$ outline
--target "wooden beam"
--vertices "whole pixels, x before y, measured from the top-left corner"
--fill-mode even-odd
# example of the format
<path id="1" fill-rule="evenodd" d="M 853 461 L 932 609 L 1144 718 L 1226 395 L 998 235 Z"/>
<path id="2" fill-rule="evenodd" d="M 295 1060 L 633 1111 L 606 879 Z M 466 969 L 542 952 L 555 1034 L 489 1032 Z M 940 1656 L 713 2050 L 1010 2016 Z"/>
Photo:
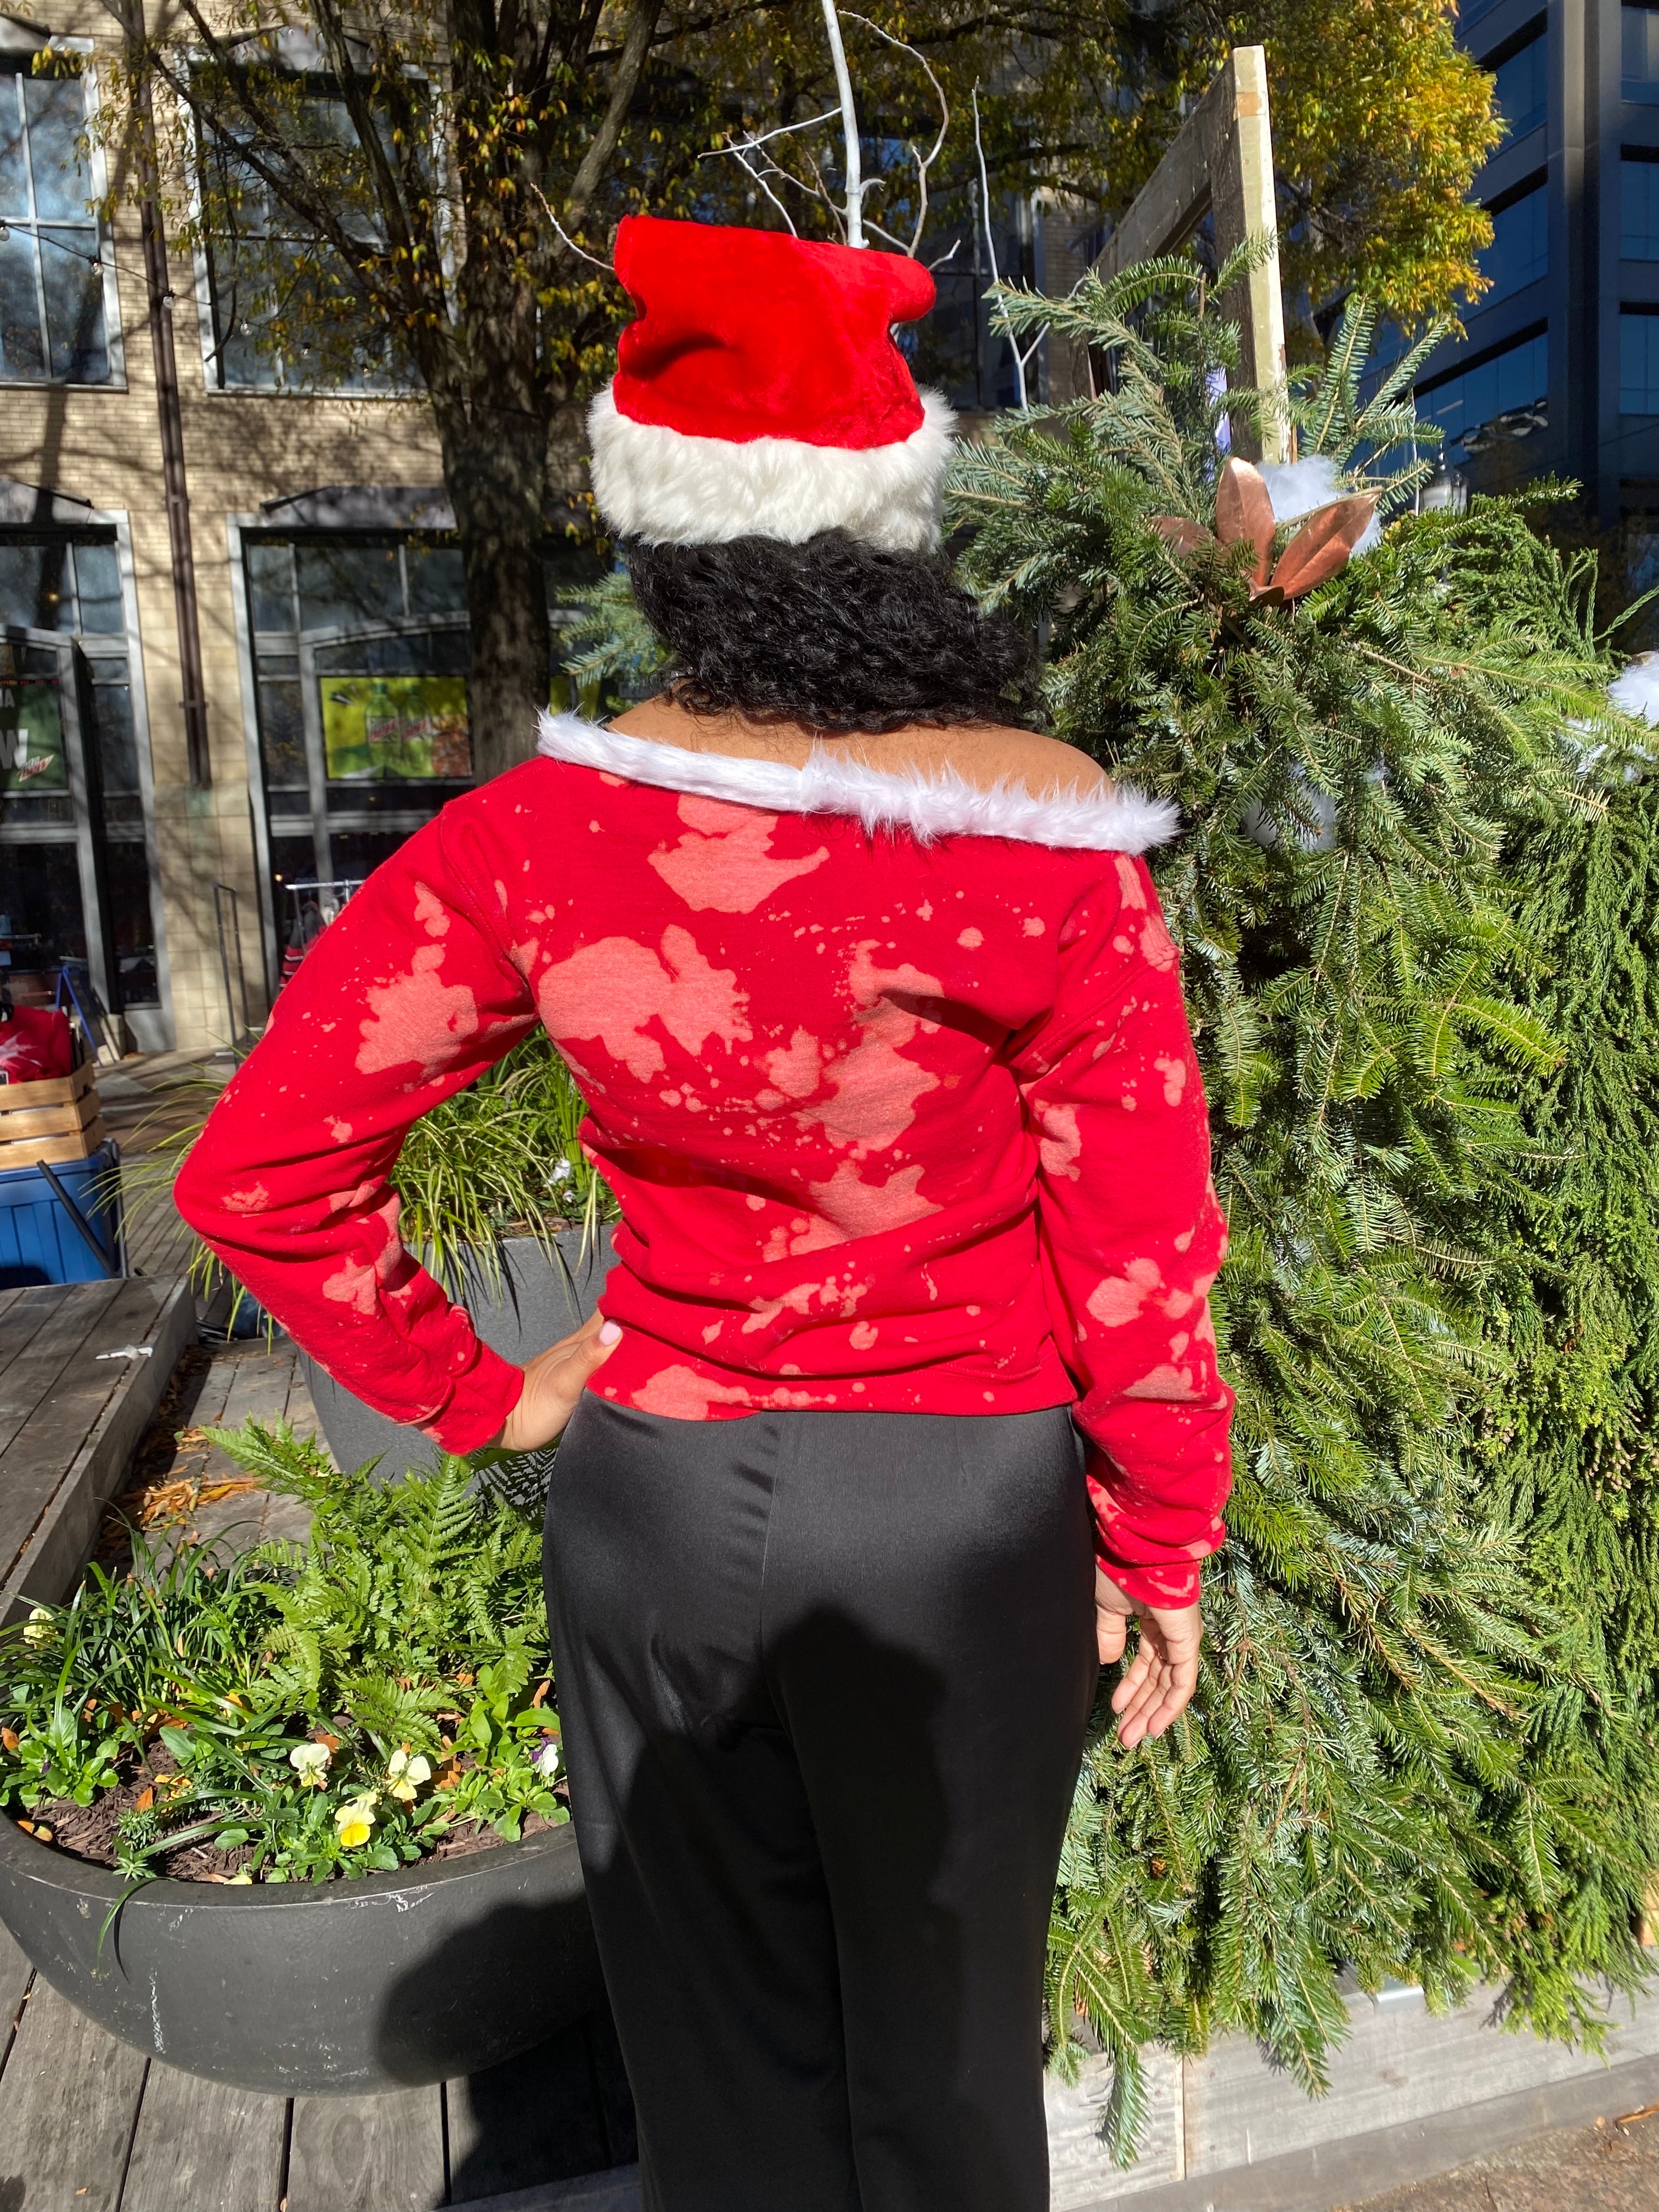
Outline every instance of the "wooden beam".
<path id="1" fill-rule="evenodd" d="M 1095 266 L 1107 280 L 1134 264 L 1176 251 L 1189 240 L 1206 213 L 1213 213 L 1216 254 L 1219 262 L 1247 240 L 1273 234 L 1277 221 L 1266 56 L 1260 46 L 1236 48 L 1115 230 Z M 1284 320 L 1277 246 L 1220 303 L 1224 313 L 1239 322 L 1243 334 L 1240 372 L 1247 383 L 1268 392 L 1283 386 L 1285 374 Z M 1241 425 L 1233 425 L 1234 449 L 1243 456 L 1275 461 L 1285 459 L 1285 426 L 1269 420 L 1258 453 Z"/>

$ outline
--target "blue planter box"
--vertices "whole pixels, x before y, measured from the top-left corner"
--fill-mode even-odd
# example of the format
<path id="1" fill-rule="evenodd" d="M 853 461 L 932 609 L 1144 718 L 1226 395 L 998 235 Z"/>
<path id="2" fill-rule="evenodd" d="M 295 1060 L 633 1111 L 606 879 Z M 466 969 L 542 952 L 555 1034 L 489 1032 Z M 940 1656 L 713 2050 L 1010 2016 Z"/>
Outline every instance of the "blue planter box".
<path id="1" fill-rule="evenodd" d="M 124 1271 L 122 1205 L 112 1173 L 119 1164 L 117 1146 L 108 1140 L 87 1159 L 55 1164 L 53 1170 L 101 1245 L 110 1266 L 101 1269 L 40 1168 L 0 1171 L 0 1289 L 96 1280 Z"/>

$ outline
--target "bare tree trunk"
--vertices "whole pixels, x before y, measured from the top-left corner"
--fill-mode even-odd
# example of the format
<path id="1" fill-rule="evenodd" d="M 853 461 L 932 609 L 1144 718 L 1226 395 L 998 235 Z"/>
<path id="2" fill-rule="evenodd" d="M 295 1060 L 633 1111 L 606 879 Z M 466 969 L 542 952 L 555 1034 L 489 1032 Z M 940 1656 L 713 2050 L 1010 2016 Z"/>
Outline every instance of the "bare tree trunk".
<path id="1" fill-rule="evenodd" d="M 465 564 L 471 641 L 472 744 L 475 777 L 481 782 L 530 757 L 534 751 L 537 712 L 548 704 L 551 663 L 543 561 L 546 426 L 522 411 L 474 406 L 462 417 L 438 417 L 444 465 Z"/>

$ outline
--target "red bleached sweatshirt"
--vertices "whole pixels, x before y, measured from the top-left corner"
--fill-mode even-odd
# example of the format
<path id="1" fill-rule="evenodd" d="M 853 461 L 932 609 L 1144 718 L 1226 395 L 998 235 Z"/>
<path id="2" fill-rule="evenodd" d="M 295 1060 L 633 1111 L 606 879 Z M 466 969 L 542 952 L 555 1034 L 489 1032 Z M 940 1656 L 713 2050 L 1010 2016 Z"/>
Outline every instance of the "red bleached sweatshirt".
<path id="1" fill-rule="evenodd" d="M 822 747 L 805 768 L 681 750 L 563 716 L 545 725 L 540 758 L 453 802 L 381 866 L 316 942 L 190 1155 L 176 1189 L 183 1215 L 309 1353 L 365 1402 L 465 1454 L 497 1433 L 522 1384 L 401 1243 L 389 1176 L 410 1126 L 544 1023 L 587 1101 L 582 1139 L 622 1209 L 602 1308 L 624 1334 L 590 1387 L 607 1398 L 674 1419 L 730 1419 L 772 1407 L 1006 1414 L 1077 1401 L 1103 1565 L 1134 1598 L 1177 1605 L 1196 1595 L 1199 1561 L 1222 1542 L 1231 1393 L 1218 1376 L 1207 1296 L 1224 1251 L 1202 1091 L 1180 991 L 1177 957 L 1140 853 L 1170 832 L 1169 810 L 1121 790 L 1049 794 L 872 770 Z"/>

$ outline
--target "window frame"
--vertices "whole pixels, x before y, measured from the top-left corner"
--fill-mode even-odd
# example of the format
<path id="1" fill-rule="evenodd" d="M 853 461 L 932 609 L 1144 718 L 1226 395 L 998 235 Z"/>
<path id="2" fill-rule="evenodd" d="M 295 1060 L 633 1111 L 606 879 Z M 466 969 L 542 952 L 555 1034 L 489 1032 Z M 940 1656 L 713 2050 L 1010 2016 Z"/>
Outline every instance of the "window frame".
<path id="1" fill-rule="evenodd" d="M 416 374 L 404 382 L 369 385 L 350 385 L 332 380 L 295 381 L 283 373 L 269 382 L 232 383 L 222 380 L 220 373 L 221 351 L 216 320 L 214 275 L 210 247 L 206 240 L 201 178 L 205 156 L 199 120 L 192 117 L 190 123 L 191 155 L 186 198 L 190 221 L 199 240 L 192 250 L 192 272 L 205 391 L 210 398 L 228 399 L 250 398 L 405 403 L 427 398 L 424 387 Z M 312 80 L 325 97 L 339 98 L 338 91 L 329 91 L 309 55 L 289 64 L 295 76 Z"/>
<path id="2" fill-rule="evenodd" d="M 1551 368 L 1548 349 L 1551 329 L 1547 319 L 1532 325 L 1481 351 L 1474 357 L 1413 386 L 1413 401 L 1418 414 L 1437 421 L 1428 404 L 1436 393 L 1516 352 L 1543 341 L 1546 347 L 1543 388 L 1535 399 L 1509 408 L 1500 408 L 1484 420 L 1453 434 L 1446 434 L 1441 450 L 1450 462 L 1454 446 L 1462 449 L 1453 465 L 1464 465 L 1478 460 L 1485 447 L 1470 453 L 1464 441 L 1469 431 L 1480 432 L 1507 416 L 1518 415 L 1526 406 L 1544 406 L 1546 421 L 1535 427 L 1547 429 Z"/>
<path id="3" fill-rule="evenodd" d="M 100 380 L 46 376 L 36 378 L 13 374 L 0 362 L 0 391 L 65 390 L 125 392 L 127 387 L 114 237 L 111 228 L 99 214 L 87 218 L 98 240 L 98 262 L 103 296 L 104 345 L 109 374 Z M 86 176 L 91 189 L 89 197 L 100 203 L 107 198 L 108 184 L 104 149 L 95 138 L 89 137 Z M 90 58 L 74 82 L 82 88 L 82 124 L 88 129 L 99 103 L 97 64 Z M 30 54 L 14 44 L 0 46 L 0 75 L 30 76 Z M 89 39 L 62 37 L 50 40 L 33 51 L 52 51 L 91 57 L 94 50 Z M 33 216 L 27 225 L 7 223 L 13 234 L 34 238 L 37 283 L 40 287 L 38 230 L 53 227 Z M 42 332 L 46 335 L 42 302 Z"/>
<path id="4" fill-rule="evenodd" d="M 1626 388 L 1624 374 L 1624 350 L 1626 325 L 1632 323 L 1642 323 L 1651 326 L 1647 347 L 1651 355 L 1655 334 L 1659 334 L 1659 305 L 1622 300 L 1619 301 L 1620 368 L 1619 415 L 1621 421 L 1651 422 L 1659 417 L 1659 403 L 1650 408 L 1630 408 L 1626 405 Z M 1659 402 L 1659 377 L 1646 386 L 1647 395 Z"/>
<path id="5" fill-rule="evenodd" d="M 1544 222 L 1544 248 L 1541 265 L 1528 278 L 1500 289 L 1497 279 L 1473 306 L 1472 312 L 1478 313 L 1517 297 L 1521 292 L 1547 278 L 1550 269 L 1550 232 L 1549 173 L 1545 167 L 1529 173 L 1485 204 L 1485 210 L 1494 225 L 1493 246 L 1481 250 L 1483 253 L 1493 251 L 1498 242 L 1496 226 L 1499 219 L 1533 200 L 1541 200 Z"/>

